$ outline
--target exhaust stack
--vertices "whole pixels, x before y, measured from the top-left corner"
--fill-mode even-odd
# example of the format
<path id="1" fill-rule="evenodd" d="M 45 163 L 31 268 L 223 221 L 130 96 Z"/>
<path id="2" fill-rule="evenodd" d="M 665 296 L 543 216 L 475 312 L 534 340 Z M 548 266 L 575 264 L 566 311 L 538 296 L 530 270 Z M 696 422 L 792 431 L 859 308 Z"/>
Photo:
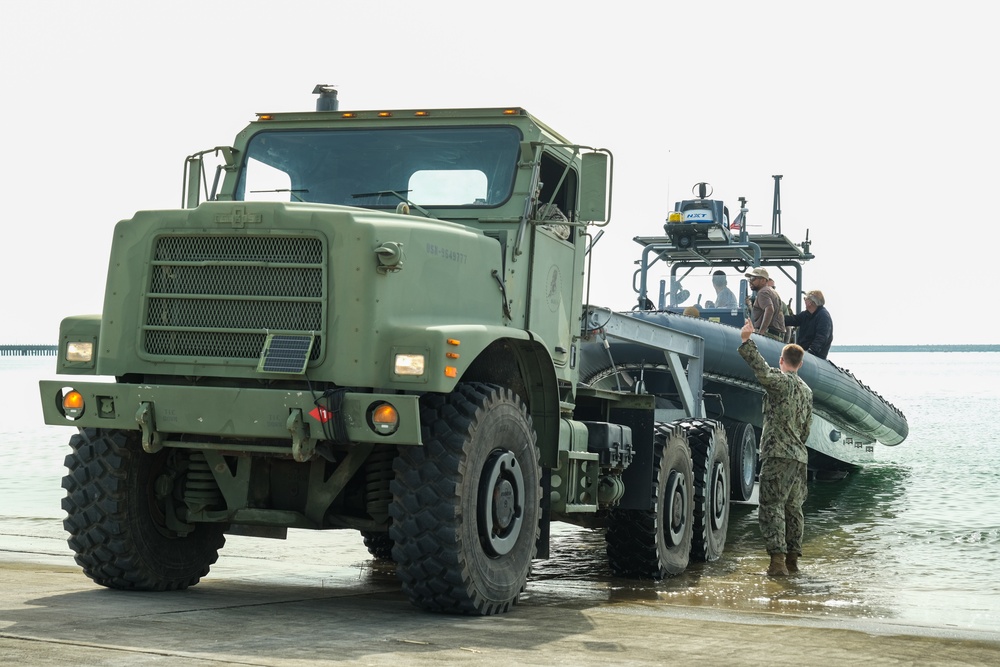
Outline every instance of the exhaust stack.
<path id="1" fill-rule="evenodd" d="M 320 112 L 325 111 L 337 111 L 339 107 L 339 103 L 337 97 L 337 91 L 334 86 L 325 84 L 319 84 L 313 89 L 313 94 L 319 95 L 316 101 L 316 111 Z"/>

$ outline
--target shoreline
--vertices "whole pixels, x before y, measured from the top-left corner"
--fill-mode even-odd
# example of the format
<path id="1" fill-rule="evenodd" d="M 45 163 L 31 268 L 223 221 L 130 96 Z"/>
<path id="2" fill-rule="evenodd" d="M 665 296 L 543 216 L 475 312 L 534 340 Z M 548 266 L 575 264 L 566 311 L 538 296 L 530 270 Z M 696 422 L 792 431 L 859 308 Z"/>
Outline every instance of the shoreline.
<path id="1" fill-rule="evenodd" d="M 252 581 L 223 574 L 183 593 L 149 593 L 110 592 L 88 581 L 76 568 L 38 563 L 28 559 L 12 562 L 8 551 L 0 562 L 0 581 L 7 593 L 0 612 L 0 653 L 21 664 L 174 665 L 244 664 L 249 665 L 300 665 L 324 663 L 379 665 L 432 665 L 440 662 L 492 666 L 501 660 L 528 665 L 576 664 L 595 661 L 641 665 L 693 659 L 708 664 L 732 664 L 766 656 L 769 664 L 802 666 L 805 655 L 823 656 L 824 664 L 997 664 L 1000 660 L 1000 638 L 984 633 L 866 621 L 835 621 L 761 612 L 749 613 L 668 605 L 556 603 L 547 594 L 540 605 L 530 597 L 507 615 L 480 618 L 426 614 L 411 607 L 391 580 L 375 586 L 316 587 Z"/>
<path id="2" fill-rule="evenodd" d="M 732 664 L 767 657 L 768 664 L 802 666 L 805 655 L 822 656 L 825 664 L 1000 664 L 1000 634 L 979 630 L 895 623 L 883 619 L 829 617 L 684 605 L 601 589 L 602 582 L 577 579 L 544 578 L 531 580 L 522 602 L 508 614 L 484 618 L 427 614 L 412 607 L 402 594 L 391 565 L 372 561 L 360 544 L 338 538 L 328 551 L 286 543 L 271 553 L 260 540 L 232 541 L 205 580 L 186 591 L 159 593 L 109 591 L 86 578 L 56 535 L 32 535 L 0 522 L 0 582 L 6 593 L 0 604 L 0 653 L 21 664 L 160 665 L 302 665 L 329 662 L 375 665 L 429 665 L 443 662 L 495 666 L 498 661 L 544 665 L 595 662 L 642 665 L 695 659 L 707 664 Z"/>

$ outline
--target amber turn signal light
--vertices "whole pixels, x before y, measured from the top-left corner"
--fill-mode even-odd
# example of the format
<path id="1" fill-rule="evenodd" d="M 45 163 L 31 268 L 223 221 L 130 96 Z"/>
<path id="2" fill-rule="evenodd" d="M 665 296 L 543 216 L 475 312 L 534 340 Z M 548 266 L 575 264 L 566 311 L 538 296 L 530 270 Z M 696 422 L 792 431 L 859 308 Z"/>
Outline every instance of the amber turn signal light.
<path id="1" fill-rule="evenodd" d="M 69 418 L 74 419 L 82 415 L 85 405 L 83 396 L 77 390 L 71 390 L 64 393 L 62 399 L 62 410 L 65 416 Z"/>
<path id="2" fill-rule="evenodd" d="M 369 408 L 369 425 L 375 432 L 381 435 L 390 435 L 398 429 L 399 423 L 399 417 L 397 409 L 389 403 L 378 403 Z"/>

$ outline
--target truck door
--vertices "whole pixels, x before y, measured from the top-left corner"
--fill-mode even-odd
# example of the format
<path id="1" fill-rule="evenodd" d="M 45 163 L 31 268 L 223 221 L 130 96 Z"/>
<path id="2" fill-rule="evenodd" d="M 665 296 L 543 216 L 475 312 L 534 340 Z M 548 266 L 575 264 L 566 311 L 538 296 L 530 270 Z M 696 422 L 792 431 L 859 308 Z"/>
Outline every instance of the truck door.
<path id="1" fill-rule="evenodd" d="M 575 215 L 573 208 L 576 188 L 576 174 L 549 156 L 543 154 L 541 161 L 539 202 L 531 227 L 531 273 L 527 328 L 543 340 L 556 367 L 557 377 L 571 381 L 573 335 L 579 330 L 579 322 L 575 321 L 580 307 L 582 278 L 576 268 L 580 229 L 567 224 Z"/>

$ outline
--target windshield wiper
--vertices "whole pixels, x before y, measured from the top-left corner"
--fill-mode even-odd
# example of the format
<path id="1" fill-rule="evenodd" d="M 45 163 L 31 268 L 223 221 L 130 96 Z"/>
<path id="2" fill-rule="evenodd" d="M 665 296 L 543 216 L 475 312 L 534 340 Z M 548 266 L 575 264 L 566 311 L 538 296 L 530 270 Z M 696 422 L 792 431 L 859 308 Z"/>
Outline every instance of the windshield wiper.
<path id="1" fill-rule="evenodd" d="M 391 190 L 381 190 L 372 192 L 352 194 L 351 198 L 357 198 L 376 197 L 390 195 L 394 196 L 404 203 L 414 208 L 422 213 L 426 218 L 435 218 L 427 210 L 412 201 L 405 196 L 410 190 L 397 191 Z"/>
<path id="2" fill-rule="evenodd" d="M 305 200 L 295 194 L 298 193 L 308 193 L 309 189 L 286 189 L 255 190 L 250 191 L 251 194 L 264 193 L 279 193 L 284 192 L 288 193 L 299 202 L 305 202 Z"/>

